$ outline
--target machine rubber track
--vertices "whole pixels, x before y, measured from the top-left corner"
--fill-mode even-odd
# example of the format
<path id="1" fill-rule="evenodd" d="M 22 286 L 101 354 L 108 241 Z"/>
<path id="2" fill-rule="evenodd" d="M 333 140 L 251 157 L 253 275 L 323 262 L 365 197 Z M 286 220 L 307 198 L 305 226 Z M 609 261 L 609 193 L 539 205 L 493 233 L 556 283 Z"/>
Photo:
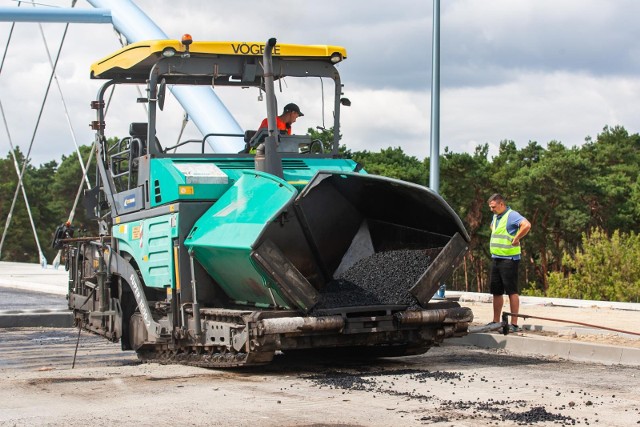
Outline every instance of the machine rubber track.
<path id="1" fill-rule="evenodd" d="M 149 349 L 137 352 L 138 358 L 145 363 L 176 364 L 208 368 L 226 368 L 265 364 L 271 360 L 272 356 L 267 360 L 259 362 L 251 362 L 252 357 L 248 357 L 248 353 L 215 353 L 204 350 L 200 347 L 190 347 L 192 348 L 177 350 L 167 350 L 159 349 L 156 351 Z"/>
<path id="2" fill-rule="evenodd" d="M 248 353 L 244 351 L 237 351 L 228 346 L 207 345 L 195 344 L 185 339 L 172 345 L 163 344 L 146 344 L 137 350 L 138 358 L 145 363 L 176 364 L 208 368 L 225 368 L 260 365 L 269 363 L 275 354 L 275 350 L 254 350 Z M 252 312 L 220 309 L 200 309 L 202 321 L 222 322 L 241 327 L 249 327 L 244 316 L 251 316 Z M 191 309 L 185 310 L 189 315 L 193 313 Z"/>

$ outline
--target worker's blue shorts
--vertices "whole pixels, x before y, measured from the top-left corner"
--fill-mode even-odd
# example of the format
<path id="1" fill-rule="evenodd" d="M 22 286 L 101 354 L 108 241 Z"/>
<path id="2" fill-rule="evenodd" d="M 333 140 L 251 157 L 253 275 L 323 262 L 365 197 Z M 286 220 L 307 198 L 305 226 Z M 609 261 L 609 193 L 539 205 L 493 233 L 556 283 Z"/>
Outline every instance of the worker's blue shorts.
<path id="1" fill-rule="evenodd" d="M 492 258 L 492 264 L 490 286 L 490 293 L 493 295 L 501 295 L 505 294 L 510 295 L 519 293 L 518 286 L 518 272 L 519 260 L 495 258 Z"/>

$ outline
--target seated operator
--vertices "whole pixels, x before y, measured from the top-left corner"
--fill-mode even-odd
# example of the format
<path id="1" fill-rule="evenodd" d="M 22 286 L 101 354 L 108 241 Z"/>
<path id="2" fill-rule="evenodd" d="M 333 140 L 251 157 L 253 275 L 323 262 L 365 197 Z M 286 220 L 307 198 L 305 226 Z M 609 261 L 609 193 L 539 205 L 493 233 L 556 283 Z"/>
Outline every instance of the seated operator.
<path id="1" fill-rule="evenodd" d="M 291 135 L 292 131 L 291 126 L 295 122 L 298 117 L 304 116 L 297 105 L 293 103 L 290 103 L 285 106 L 281 115 L 276 117 L 276 122 L 278 130 L 286 132 L 287 135 Z M 268 118 L 265 118 L 262 122 L 258 130 L 268 128 Z"/>

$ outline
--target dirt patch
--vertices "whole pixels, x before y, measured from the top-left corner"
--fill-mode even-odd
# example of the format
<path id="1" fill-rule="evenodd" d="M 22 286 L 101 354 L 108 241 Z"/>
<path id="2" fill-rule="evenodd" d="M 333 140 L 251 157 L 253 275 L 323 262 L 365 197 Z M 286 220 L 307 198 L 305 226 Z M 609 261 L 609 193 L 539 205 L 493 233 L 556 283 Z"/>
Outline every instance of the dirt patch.
<path id="1" fill-rule="evenodd" d="M 79 377 L 67 377 L 63 378 L 40 378 L 28 381 L 27 385 L 33 386 L 37 386 L 54 384 L 65 383 L 72 383 L 95 382 L 103 381 L 107 378 L 101 378 Z"/>

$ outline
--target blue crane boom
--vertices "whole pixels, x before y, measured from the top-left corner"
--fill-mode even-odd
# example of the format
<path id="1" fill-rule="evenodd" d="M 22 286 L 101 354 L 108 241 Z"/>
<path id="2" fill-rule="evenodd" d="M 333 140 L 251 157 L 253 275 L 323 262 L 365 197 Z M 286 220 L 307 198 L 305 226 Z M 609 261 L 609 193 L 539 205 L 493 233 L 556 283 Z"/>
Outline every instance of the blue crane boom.
<path id="1" fill-rule="evenodd" d="M 28 8 L 8 7 L 0 8 L 0 21 L 11 22 L 62 22 L 85 23 L 109 23 L 131 43 L 143 40 L 161 40 L 170 38 L 131 0 L 86 0 L 96 9 L 92 10 L 67 8 Z M 195 125 L 203 135 L 214 134 L 240 134 L 244 131 L 211 87 L 175 87 L 170 89 L 173 94 Z M 210 137 L 206 140 L 214 151 L 221 153 L 235 153 L 243 148 L 243 144 L 236 139 L 221 137 Z"/>

